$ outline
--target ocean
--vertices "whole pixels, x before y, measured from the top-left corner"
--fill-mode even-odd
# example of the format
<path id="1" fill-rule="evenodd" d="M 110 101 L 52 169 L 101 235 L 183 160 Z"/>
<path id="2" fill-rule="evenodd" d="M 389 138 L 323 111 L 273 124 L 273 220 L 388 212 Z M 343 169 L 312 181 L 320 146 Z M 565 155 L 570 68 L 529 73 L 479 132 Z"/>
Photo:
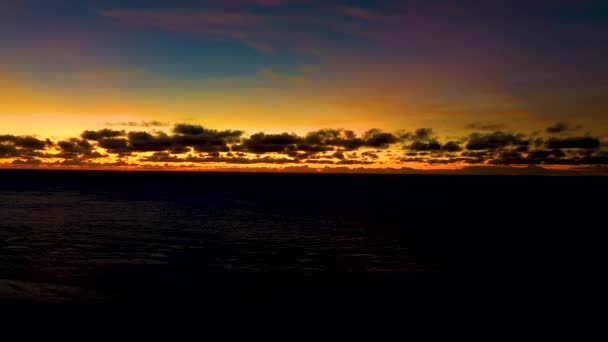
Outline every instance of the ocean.
<path id="1" fill-rule="evenodd" d="M 593 253 L 603 250 L 592 237 L 604 228 L 606 177 L 469 176 L 167 172 L 0 170 L 0 303 L 16 307 L 32 305 L 145 308 L 155 307 L 240 308 L 254 306 L 289 308 L 320 307 L 353 312 L 375 310 L 446 307 L 448 303 L 493 307 L 523 302 L 525 298 L 544 298 L 554 291 L 561 291 L 598 273 Z"/>

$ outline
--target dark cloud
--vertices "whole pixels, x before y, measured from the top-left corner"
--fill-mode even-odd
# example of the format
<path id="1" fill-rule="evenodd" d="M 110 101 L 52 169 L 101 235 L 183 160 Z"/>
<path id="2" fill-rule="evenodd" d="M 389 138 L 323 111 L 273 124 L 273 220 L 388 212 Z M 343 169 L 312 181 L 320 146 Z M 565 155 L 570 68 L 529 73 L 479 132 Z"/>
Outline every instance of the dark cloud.
<path id="1" fill-rule="evenodd" d="M 82 138 L 87 140 L 98 141 L 104 138 L 112 138 L 126 135 L 125 131 L 121 131 L 108 129 L 101 129 L 103 130 L 92 131 L 88 130 L 84 131 L 81 135 Z"/>
<path id="2" fill-rule="evenodd" d="M 364 160 L 355 160 L 349 159 L 341 160 L 337 161 L 337 162 L 330 159 L 310 159 L 303 162 L 310 164 L 316 164 L 337 165 L 368 165 L 375 164 L 375 162 L 374 161 Z"/>
<path id="3" fill-rule="evenodd" d="M 490 131 L 497 131 L 501 130 L 505 128 L 505 125 L 501 124 L 485 124 L 478 122 L 474 123 L 471 123 L 465 126 L 465 129 L 473 130 Z"/>
<path id="4" fill-rule="evenodd" d="M 293 151 L 284 152 L 283 154 L 295 159 L 301 160 L 309 158 L 319 158 L 323 155 L 318 154 L 321 152 L 315 151 L 305 151 L 305 152 L 293 150 Z"/>
<path id="5" fill-rule="evenodd" d="M 178 124 L 173 128 L 174 133 L 186 135 L 197 135 L 205 133 L 205 128 L 199 125 L 182 124 Z"/>
<path id="6" fill-rule="evenodd" d="M 185 162 L 185 160 L 178 157 L 167 152 L 155 152 L 150 156 L 144 157 L 139 159 L 139 161 L 146 162 Z"/>
<path id="7" fill-rule="evenodd" d="M 529 145 L 519 145 L 521 146 L 516 146 L 514 149 L 515 152 L 527 152 L 529 149 Z"/>
<path id="8" fill-rule="evenodd" d="M 164 133 L 160 133 L 155 135 L 149 134 L 151 133 L 140 131 L 142 132 L 128 132 L 128 141 L 130 150 L 138 152 L 164 151 L 170 148 L 173 144 L 170 137 Z"/>
<path id="9" fill-rule="evenodd" d="M 428 163 L 432 165 L 439 164 L 449 164 L 460 163 L 475 164 L 479 164 L 484 162 L 485 160 L 482 158 L 473 158 L 453 157 L 455 158 L 439 159 L 432 159 L 428 160 Z"/>
<path id="10" fill-rule="evenodd" d="M 401 162 L 411 162 L 422 163 L 427 162 L 430 160 L 426 158 L 414 157 L 405 157 L 403 158 L 397 159 Z"/>
<path id="11" fill-rule="evenodd" d="M 306 135 L 299 144 L 299 149 L 305 151 L 331 151 L 336 147 L 343 148 L 347 150 L 354 150 L 360 148 L 364 143 L 362 139 L 358 138 L 353 131 L 341 129 L 323 129 L 317 131 L 311 132 Z"/>
<path id="12" fill-rule="evenodd" d="M 309 159 L 313 160 L 318 159 L 325 159 L 332 158 L 332 156 L 325 154 L 317 154 L 309 157 Z"/>
<path id="13" fill-rule="evenodd" d="M 437 151 L 441 150 L 441 144 L 436 141 L 426 142 L 419 141 L 415 141 L 408 147 L 410 150 L 419 151 Z"/>
<path id="14" fill-rule="evenodd" d="M 492 155 L 492 152 L 486 151 L 465 151 L 461 153 L 461 156 L 478 158 L 485 157 Z"/>
<path id="15" fill-rule="evenodd" d="M 213 153 L 222 152 L 226 152 L 230 151 L 230 148 L 226 145 L 219 142 L 214 143 L 210 143 L 203 145 L 204 144 L 195 145 L 193 149 L 197 152 L 206 152 Z"/>
<path id="16" fill-rule="evenodd" d="M 379 155 L 373 152 L 367 151 L 362 153 L 361 152 L 361 156 L 366 157 L 368 157 L 372 159 L 379 159 Z"/>
<path id="17" fill-rule="evenodd" d="M 176 145 L 178 146 L 174 146 L 168 151 L 172 154 L 182 154 L 191 152 L 191 148 L 186 146 L 182 146 Z"/>
<path id="18" fill-rule="evenodd" d="M 528 146 L 530 141 L 526 139 L 525 135 L 520 133 L 518 134 L 507 133 L 500 131 L 495 132 L 486 134 L 480 133 L 473 133 L 469 136 L 466 148 L 469 150 L 494 150 L 503 148 L 509 146 Z"/>
<path id="19" fill-rule="evenodd" d="M 18 137 L 14 144 L 19 147 L 26 149 L 39 150 L 44 150 L 47 146 L 51 146 L 52 144 L 47 141 L 43 141 L 39 139 L 33 137 L 27 136 L 23 137 Z"/>
<path id="20" fill-rule="evenodd" d="M 158 131 L 152 133 L 144 131 L 133 131 L 129 132 L 106 129 L 95 131 L 84 131 L 81 135 L 82 138 L 92 141 L 97 141 L 99 146 L 107 150 L 111 153 L 120 153 L 125 155 L 131 152 L 156 152 L 168 150 L 176 154 L 180 154 L 189 152 L 193 149 L 198 152 L 214 152 L 229 151 L 228 143 L 237 143 L 244 132 L 233 130 L 222 131 L 207 129 L 199 125 L 178 124 L 173 129 L 174 135 L 167 135 L 166 133 Z M 120 123 L 130 126 L 159 126 L 165 123 L 153 122 L 133 123 Z"/>
<path id="21" fill-rule="evenodd" d="M 267 156 L 263 157 L 259 157 L 250 159 L 241 157 L 233 158 L 224 158 L 220 157 L 218 158 L 214 158 L 210 157 L 206 158 L 206 162 L 224 163 L 247 164 L 256 164 L 260 163 L 269 164 L 280 164 L 299 163 L 299 161 L 291 159 L 285 158 L 278 158 Z"/>
<path id="22" fill-rule="evenodd" d="M 336 164 L 336 162 L 330 159 L 309 159 L 304 161 L 304 162 L 310 164 Z"/>
<path id="23" fill-rule="evenodd" d="M 429 128 L 420 128 L 415 131 L 416 132 L 410 133 L 402 133 L 401 135 L 401 139 L 406 140 L 422 141 L 426 141 L 431 140 L 434 134 L 433 129 Z"/>
<path id="24" fill-rule="evenodd" d="M 450 142 L 445 143 L 442 148 L 443 151 L 452 152 L 457 152 L 462 150 L 461 146 L 457 143 L 453 141 L 448 141 Z"/>
<path id="25" fill-rule="evenodd" d="M 578 164 L 581 165 L 608 165 L 608 153 L 603 152 L 598 155 L 597 155 L 581 158 L 577 160 Z"/>
<path id="26" fill-rule="evenodd" d="M 566 156 L 566 155 L 562 150 L 556 149 L 554 150 L 536 150 L 531 152 L 528 156 L 529 158 L 542 160 L 546 159 L 550 157 L 558 158 L 562 158 Z"/>
<path id="27" fill-rule="evenodd" d="M 116 153 L 120 152 L 127 151 L 128 143 L 127 139 L 121 138 L 104 138 L 99 141 L 99 146 L 107 150 L 112 153 Z"/>
<path id="28" fill-rule="evenodd" d="M 374 164 L 377 162 L 365 160 L 352 160 L 348 159 L 350 160 L 341 160 L 335 163 L 338 165 L 369 165 Z"/>
<path id="29" fill-rule="evenodd" d="M 17 149 L 14 145 L 10 145 L 0 144 L 0 158 L 11 158 L 20 156 L 20 154 Z"/>
<path id="30" fill-rule="evenodd" d="M 12 161 L 12 164 L 17 165 L 40 165 L 44 163 L 39 159 L 29 158 L 31 159 L 16 159 Z"/>
<path id="31" fill-rule="evenodd" d="M 154 152 L 151 156 L 139 158 L 139 161 L 144 162 L 184 163 L 217 163 L 240 164 L 276 164 L 299 163 L 299 161 L 297 160 L 285 158 L 276 158 L 268 156 L 263 156 L 265 157 L 258 156 L 251 158 L 241 156 L 237 156 L 234 154 L 226 154 L 223 156 L 218 153 L 211 153 L 206 155 L 196 156 L 191 155 L 181 158 L 175 155 L 172 155 L 167 152 Z"/>
<path id="32" fill-rule="evenodd" d="M 244 132 L 239 130 L 223 130 L 223 131 L 204 128 L 205 127 L 198 125 L 182 124 L 178 124 L 174 127 L 173 132 L 184 136 L 201 137 L 212 140 L 224 140 L 228 142 L 238 142 Z"/>
<path id="33" fill-rule="evenodd" d="M 373 129 L 366 132 L 363 136 L 363 142 L 365 146 L 377 148 L 384 149 L 388 148 L 390 144 L 398 143 L 400 140 L 398 137 L 391 133 L 384 132 L 378 129 Z"/>
<path id="34" fill-rule="evenodd" d="M 363 137 L 358 137 L 353 131 L 342 129 L 324 129 L 308 133 L 304 137 L 297 140 L 296 150 L 312 152 L 320 152 L 333 151 L 337 148 L 341 148 L 349 151 L 356 150 L 362 147 L 369 147 L 381 149 L 386 149 L 392 144 L 399 142 L 401 140 L 395 134 L 386 132 L 379 129 L 372 129 L 364 133 Z"/>
<path id="35" fill-rule="evenodd" d="M 244 139 L 240 145 L 233 146 L 233 150 L 260 154 L 273 152 L 278 153 L 284 153 L 298 150 L 298 143 L 300 139 L 294 134 L 285 133 L 279 134 L 266 134 L 261 132 L 251 136 L 250 138 Z"/>
<path id="36" fill-rule="evenodd" d="M 258 154 L 277 153 L 300 159 L 311 158 L 319 153 L 333 151 L 340 149 L 348 151 L 366 147 L 385 149 L 391 144 L 397 143 L 399 139 L 396 135 L 376 129 L 368 131 L 359 139 L 353 131 L 341 129 L 325 129 L 311 132 L 302 137 L 292 133 L 268 134 L 262 132 L 254 134 L 247 138 L 241 138 L 244 132 L 236 130 L 221 131 L 208 129 L 198 125 L 179 124 L 174 127 L 172 136 L 167 136 L 160 133 L 155 137 L 145 132 L 129 132 L 129 147 L 135 151 L 162 151 L 171 150 L 177 153 L 187 153 L 191 147 L 195 152 L 214 153 L 234 151 Z M 334 157 L 340 159 L 345 157 L 338 152 Z M 150 148 L 149 143 L 157 143 Z"/>
<path id="37" fill-rule="evenodd" d="M 305 164 L 352 165 L 381 164 L 391 162 L 415 162 L 433 165 L 450 164 L 526 165 L 607 165 L 608 153 L 601 149 L 602 145 L 599 138 L 588 136 L 563 136 L 545 140 L 539 136 L 540 132 L 529 134 L 501 132 L 475 132 L 461 139 L 453 138 L 445 142 L 430 128 L 420 128 L 411 133 L 392 133 L 373 128 L 360 136 L 349 129 L 320 129 L 301 136 L 293 133 L 269 134 L 262 132 L 244 138 L 241 130 L 214 130 L 199 125 L 176 124 L 170 134 L 157 130 L 128 132 L 108 129 L 84 131 L 81 136 L 57 141 L 43 140 L 30 136 L 0 135 L 0 159 L 13 159 L 15 164 L 26 164 L 47 163 L 47 159 L 54 159 L 58 165 L 100 166 L 96 159 L 103 157 L 122 158 L 127 157 L 136 158 L 139 162 L 192 164 L 198 163 L 255 164 Z M 564 132 L 564 125 L 554 125 L 552 132 Z M 403 157 L 397 157 L 396 146 L 403 146 Z"/>
<path id="38" fill-rule="evenodd" d="M 71 159 L 66 159 L 62 161 L 55 162 L 54 164 L 56 164 L 64 166 L 82 166 L 93 167 L 98 166 L 98 164 L 91 161 L 90 159 L 86 158 L 75 158 Z"/>
<path id="39" fill-rule="evenodd" d="M 21 158 L 27 160 L 32 160 L 36 157 L 44 157 L 46 153 L 44 151 L 54 146 L 54 143 L 48 139 L 42 140 L 32 136 L 0 135 L 0 158 Z"/>
<path id="40" fill-rule="evenodd" d="M 217 163 L 240 164 L 280 164 L 299 163 L 299 161 L 291 159 L 285 158 L 276 158 L 268 156 L 264 157 L 249 158 L 241 157 L 235 157 L 231 158 L 225 157 L 215 157 L 193 158 L 188 158 L 187 162 L 188 161 L 192 162 L 205 163 Z"/>
<path id="41" fill-rule="evenodd" d="M 340 159 L 345 159 L 345 155 L 344 152 L 338 151 L 339 152 L 335 152 L 332 156 L 333 158 Z"/>
<path id="42" fill-rule="evenodd" d="M 561 133 L 569 131 L 573 131 L 577 130 L 581 128 L 581 126 L 573 126 L 567 123 L 563 122 L 558 122 L 550 126 L 545 129 L 546 132 L 552 134 Z"/>
<path id="43" fill-rule="evenodd" d="M 508 152 L 503 152 L 499 154 L 497 158 L 489 160 L 489 164 L 504 165 L 514 165 L 535 164 L 541 164 L 541 160 L 526 158 L 519 152 L 511 151 L 506 151 Z"/>
<path id="44" fill-rule="evenodd" d="M 108 167 L 118 166 L 138 166 L 137 164 L 131 163 L 126 162 L 128 161 L 122 160 L 118 160 L 115 162 L 106 162 L 99 165 Z"/>
<path id="45" fill-rule="evenodd" d="M 9 143 L 18 148 L 33 150 L 43 150 L 53 145 L 53 143 L 49 140 L 41 140 L 32 136 L 24 136 L 4 135 L 0 135 L 0 143 Z"/>
<path id="46" fill-rule="evenodd" d="M 531 151 L 526 155 L 513 151 L 502 152 L 488 160 L 488 164 L 513 165 L 531 165 L 535 164 L 558 165 L 603 165 L 608 164 L 608 153 L 604 151 L 597 153 L 588 153 L 581 155 L 571 154 L 559 149 L 554 149 L 552 150 L 537 150 Z"/>
<path id="47" fill-rule="evenodd" d="M 66 140 L 62 140 L 57 143 L 57 146 L 60 152 L 56 154 L 52 154 L 48 153 L 43 156 L 45 158 L 62 158 L 66 159 L 85 158 L 93 159 L 97 158 L 106 157 L 108 156 L 94 150 L 94 146 L 88 141 L 83 139 L 75 138 L 71 138 Z"/>
<path id="48" fill-rule="evenodd" d="M 562 139 L 552 138 L 548 140 L 546 144 L 547 148 L 552 149 L 579 148 L 584 149 L 596 149 L 600 147 L 600 139 L 593 137 L 570 137 Z"/>
<path id="49" fill-rule="evenodd" d="M 402 140 L 413 142 L 409 145 L 404 146 L 404 149 L 408 149 L 413 151 L 430 152 L 438 153 L 439 152 L 458 152 L 462 150 L 462 148 L 458 142 L 454 141 L 449 141 L 442 145 L 435 136 L 433 129 L 429 128 L 419 128 L 413 133 L 406 133 L 401 136 Z"/>
<path id="50" fill-rule="evenodd" d="M 173 131 L 175 135 L 171 137 L 174 147 L 177 151 L 181 150 L 185 147 L 191 147 L 198 152 L 228 152 L 230 149 L 228 145 L 239 142 L 240 139 L 243 134 L 243 131 L 231 130 L 219 131 L 205 128 L 199 125 L 179 124 L 174 127 Z"/>
<path id="51" fill-rule="evenodd" d="M 69 153 L 84 154 L 89 154 L 93 152 L 93 147 L 87 140 L 75 138 L 72 138 L 68 140 L 63 140 L 58 142 L 57 147 L 63 152 Z"/>
<path id="52" fill-rule="evenodd" d="M 114 126 L 135 127 L 163 127 L 170 126 L 170 123 L 153 120 L 152 121 L 128 122 L 106 122 L 105 125 L 108 126 Z"/>

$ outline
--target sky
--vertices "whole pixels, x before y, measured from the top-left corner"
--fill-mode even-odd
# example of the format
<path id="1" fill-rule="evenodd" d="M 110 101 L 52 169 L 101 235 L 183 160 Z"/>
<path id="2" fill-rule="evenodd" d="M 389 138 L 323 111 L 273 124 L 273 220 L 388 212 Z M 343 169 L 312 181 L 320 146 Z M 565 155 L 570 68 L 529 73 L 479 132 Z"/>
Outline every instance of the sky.
<path id="1" fill-rule="evenodd" d="M 608 2 L 587 0 L 467 1 L 403 0 L 348 1 L 328 0 L 165 0 L 8 0 L 0 2 L 0 165 L 4 167 L 229 168 L 242 169 L 253 168 L 454 169 L 487 167 L 598 170 L 608 166 Z"/>

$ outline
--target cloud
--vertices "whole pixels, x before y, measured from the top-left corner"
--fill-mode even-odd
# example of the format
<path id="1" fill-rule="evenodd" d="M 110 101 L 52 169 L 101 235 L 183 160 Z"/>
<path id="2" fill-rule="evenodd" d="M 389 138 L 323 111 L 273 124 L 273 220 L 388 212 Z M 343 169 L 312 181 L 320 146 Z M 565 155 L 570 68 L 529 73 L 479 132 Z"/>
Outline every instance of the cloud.
<path id="1" fill-rule="evenodd" d="M 8 145 L 0 144 L 0 158 L 9 158 L 21 156 L 17 149 L 14 145 Z"/>
<path id="2" fill-rule="evenodd" d="M 190 155 L 184 158 L 180 158 L 174 155 L 172 155 L 166 152 L 157 152 L 150 156 L 141 158 L 138 161 L 145 162 L 179 163 L 215 163 L 238 164 L 277 164 L 300 163 L 296 160 L 282 157 L 272 157 L 268 156 L 251 158 L 242 157 L 238 156 L 216 155 L 196 156 Z"/>
<path id="3" fill-rule="evenodd" d="M 159 151 L 163 151 L 169 149 L 173 144 L 170 137 L 164 133 L 155 134 L 155 135 L 142 131 L 136 132 L 128 132 L 128 143 L 131 151 L 142 152 Z"/>
<path id="4" fill-rule="evenodd" d="M 399 142 L 400 140 L 395 134 L 382 131 L 378 129 L 372 129 L 364 133 L 362 137 L 357 137 L 353 131 L 342 129 L 323 129 L 316 131 L 310 132 L 303 137 L 291 133 L 273 134 L 257 133 L 248 138 L 243 140 L 241 144 L 233 146 L 233 150 L 260 154 L 267 153 L 283 153 L 292 156 L 308 157 L 320 152 L 334 151 L 339 148 L 350 151 L 365 147 L 381 149 L 386 149 L 392 144 Z"/>
<path id="5" fill-rule="evenodd" d="M 172 138 L 174 150 L 185 152 L 185 147 L 191 147 L 198 152 L 227 152 L 230 150 L 228 144 L 239 142 L 244 131 L 232 130 L 219 131 L 205 128 L 199 125 L 177 124 L 172 131 L 176 134 Z"/>
<path id="6" fill-rule="evenodd" d="M 83 139 L 75 138 L 71 138 L 66 140 L 62 140 L 57 143 L 57 146 L 60 152 L 56 154 L 45 153 L 44 158 L 63 158 L 67 159 L 84 158 L 94 159 L 97 158 L 106 157 L 108 156 L 94 150 L 94 146 L 88 141 Z M 103 141 L 108 139 L 102 139 Z"/>
<path id="7" fill-rule="evenodd" d="M 169 122 L 164 122 L 153 120 L 151 121 L 145 121 L 135 122 L 131 121 L 127 122 L 107 122 L 106 121 L 105 126 L 113 126 L 134 127 L 167 127 L 171 125 Z"/>
<path id="8" fill-rule="evenodd" d="M 125 131 L 121 131 L 108 129 L 101 129 L 103 130 L 92 131 L 88 130 L 84 131 L 81 135 L 82 138 L 87 140 L 98 141 L 104 138 L 112 138 L 126 135 Z"/>
<path id="9" fill-rule="evenodd" d="M 30 136 L 0 135 L 0 158 L 19 164 L 100 166 L 99 158 L 111 159 L 108 165 L 117 161 L 149 163 L 179 163 L 200 164 L 217 163 L 241 165 L 248 164 L 373 165 L 408 163 L 421 163 L 429 165 L 561 165 L 565 166 L 606 165 L 608 161 L 608 151 L 602 148 L 601 138 L 587 136 L 567 136 L 545 139 L 536 132 L 529 134 L 497 131 L 489 133 L 476 132 L 461 138 L 443 139 L 430 128 L 421 128 L 406 134 L 404 130 L 393 133 L 373 128 L 358 136 L 353 130 L 328 128 L 316 130 L 305 134 L 285 133 L 272 134 L 261 132 L 248 136 L 241 130 L 217 130 L 197 125 L 183 123 L 174 125 L 170 133 L 157 130 L 145 131 L 129 131 L 106 129 L 85 131 L 78 137 L 62 139 L 55 142 Z"/>
<path id="10" fill-rule="evenodd" d="M 368 157 L 372 159 L 378 159 L 380 158 L 378 154 L 377 154 L 373 152 L 367 151 L 362 153 L 361 152 L 361 156 L 366 157 Z"/>
<path id="11" fill-rule="evenodd" d="M 170 150 L 168 151 L 172 154 L 182 154 L 186 153 L 191 152 L 192 149 L 190 147 L 177 145 L 178 146 L 172 146 Z"/>
<path id="12" fill-rule="evenodd" d="M 0 143 L 12 143 L 16 147 L 25 149 L 36 150 L 44 150 L 47 146 L 51 146 L 53 143 L 48 140 L 41 140 L 32 136 L 24 136 L 4 135 L 0 135 Z"/>
<path id="13" fill-rule="evenodd" d="M 551 157 L 556 158 L 562 158 L 566 156 L 566 155 L 563 151 L 559 149 L 554 149 L 556 150 L 538 150 L 532 151 L 528 154 L 529 158 L 542 160 L 547 159 Z"/>
<path id="14" fill-rule="evenodd" d="M 503 154 L 494 159 L 489 160 L 489 164 L 506 165 L 522 165 L 529 164 L 558 165 L 608 165 L 608 155 L 604 153 L 582 157 L 578 156 L 562 157 L 568 155 L 561 153 L 556 154 L 549 154 L 544 157 L 540 157 L 539 155 L 533 155 L 531 154 L 526 157 L 520 154 L 515 154 L 511 153 L 507 154 Z"/>
<path id="15" fill-rule="evenodd" d="M 310 132 L 304 137 L 300 143 L 299 148 L 305 151 L 331 151 L 336 147 L 343 148 L 347 150 L 354 150 L 359 148 L 365 144 L 362 139 L 357 137 L 354 131 L 342 129 L 323 129 L 314 132 Z"/>
<path id="16" fill-rule="evenodd" d="M 408 147 L 410 150 L 419 151 L 440 151 L 441 149 L 441 144 L 436 141 L 426 142 L 419 141 L 415 141 Z"/>
<path id="17" fill-rule="evenodd" d="M 345 159 L 345 155 L 344 152 L 339 151 L 332 154 L 332 157 L 338 159 L 342 160 Z"/>
<path id="18" fill-rule="evenodd" d="M 93 146 L 86 140 L 75 138 L 70 138 L 72 139 L 59 141 L 56 145 L 64 152 L 83 154 L 87 154 L 92 152 Z"/>
<path id="19" fill-rule="evenodd" d="M 540 164 L 541 162 L 540 160 L 536 159 L 525 158 L 520 152 L 510 151 L 502 152 L 496 158 L 489 160 L 489 164 L 508 165 L 515 165 L 536 164 Z"/>
<path id="20" fill-rule="evenodd" d="M 454 158 L 438 159 L 431 159 L 427 161 L 428 163 L 432 165 L 441 164 L 445 165 L 452 164 L 464 163 L 469 164 L 480 164 L 484 162 L 484 159 L 480 158 L 470 158 L 456 157 L 452 157 Z"/>
<path id="21" fill-rule="evenodd" d="M 485 124 L 478 122 L 474 122 L 476 123 L 471 123 L 466 125 L 465 128 L 471 130 L 492 131 L 498 131 L 504 129 L 506 126 L 502 124 Z"/>
<path id="22" fill-rule="evenodd" d="M 128 140 L 123 138 L 106 138 L 99 140 L 99 146 L 113 153 L 125 152 L 129 149 L 127 148 L 128 144 Z"/>
<path id="23" fill-rule="evenodd" d="M 398 137 L 391 133 L 384 132 L 378 129 L 373 129 L 364 133 L 363 138 L 363 142 L 365 146 L 373 147 L 376 148 L 385 149 L 389 147 L 389 145 L 399 142 L 400 140 Z"/>
<path id="24" fill-rule="evenodd" d="M 368 165 L 375 164 L 375 162 L 374 161 L 362 160 L 339 160 L 339 161 L 335 163 L 338 165 Z"/>
<path id="25" fill-rule="evenodd" d="M 232 147 L 236 151 L 242 151 L 261 154 L 270 152 L 281 153 L 293 152 L 298 150 L 299 137 L 294 134 L 285 133 L 279 134 L 266 134 L 261 132 L 251 136 L 250 138 L 243 140 L 242 144 Z"/>
<path id="26" fill-rule="evenodd" d="M 17 165 L 40 165 L 44 163 L 39 159 L 29 158 L 31 159 L 16 159 L 11 162 L 12 164 Z"/>
<path id="27" fill-rule="evenodd" d="M 604 152 L 602 152 L 597 155 L 589 156 L 581 158 L 577 160 L 579 166 L 580 165 L 608 165 L 608 153 Z"/>
<path id="28" fill-rule="evenodd" d="M 581 126 L 573 126 L 567 123 L 563 122 L 558 122 L 550 126 L 545 129 L 546 132 L 552 134 L 561 133 L 571 131 L 575 131 L 581 128 Z"/>
<path id="29" fill-rule="evenodd" d="M 18 136 L 7 134 L 4 135 L 0 135 L 0 158 L 27 158 L 40 157 L 44 155 L 43 151 L 53 147 L 54 143 L 50 139 L 42 140 L 32 136 Z"/>
<path id="30" fill-rule="evenodd" d="M 443 145 L 442 150 L 448 152 L 457 152 L 462 150 L 461 146 L 456 142 L 452 141 L 449 141 Z"/>
<path id="31" fill-rule="evenodd" d="M 415 131 L 416 132 L 410 133 L 403 133 L 400 137 L 404 140 L 419 141 L 427 141 L 431 139 L 432 139 L 434 133 L 432 128 L 420 128 Z"/>
<path id="32" fill-rule="evenodd" d="M 440 151 L 447 152 L 457 152 L 462 150 L 462 148 L 458 142 L 453 141 L 449 141 L 442 145 L 435 136 L 433 129 L 429 128 L 420 128 L 412 133 L 402 133 L 400 141 L 413 141 L 410 145 L 405 145 L 403 149 L 415 151 L 429 151 L 436 152 Z"/>
<path id="33" fill-rule="evenodd" d="M 468 138 L 468 142 L 466 146 L 467 150 L 494 150 L 510 146 L 521 146 L 525 147 L 529 145 L 529 140 L 526 139 L 525 135 L 520 133 L 516 134 L 509 133 L 505 133 L 501 131 L 497 131 L 489 134 L 477 133 L 472 133 Z"/>
<path id="34" fill-rule="evenodd" d="M 570 137 L 562 139 L 553 138 L 549 139 L 546 143 L 547 148 L 552 149 L 577 148 L 586 149 L 596 149 L 600 147 L 600 139 L 593 137 Z"/>

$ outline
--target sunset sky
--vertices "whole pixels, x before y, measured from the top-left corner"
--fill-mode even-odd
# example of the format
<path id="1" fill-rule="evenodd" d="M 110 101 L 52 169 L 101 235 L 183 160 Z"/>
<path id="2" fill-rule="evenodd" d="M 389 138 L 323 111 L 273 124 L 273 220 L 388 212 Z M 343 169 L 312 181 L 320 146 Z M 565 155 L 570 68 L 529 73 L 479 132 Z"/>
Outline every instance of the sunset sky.
<path id="1" fill-rule="evenodd" d="M 455 168 L 484 166 L 601 169 L 608 164 L 608 1 L 572 0 L 451 1 L 223 0 L 172 1 L 148 0 L 7 0 L 0 3 L 0 163 L 6 167 L 24 166 L 117 167 L 246 167 Z"/>

